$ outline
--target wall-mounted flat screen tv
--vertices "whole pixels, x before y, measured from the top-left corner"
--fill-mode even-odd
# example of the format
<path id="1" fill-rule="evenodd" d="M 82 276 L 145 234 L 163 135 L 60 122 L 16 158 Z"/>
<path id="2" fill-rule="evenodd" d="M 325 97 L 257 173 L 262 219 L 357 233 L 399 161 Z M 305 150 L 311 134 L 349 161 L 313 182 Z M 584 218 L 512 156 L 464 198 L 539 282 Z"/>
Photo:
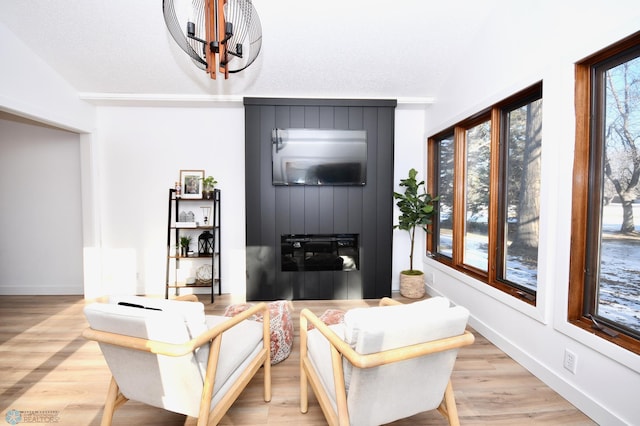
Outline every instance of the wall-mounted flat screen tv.
<path id="1" fill-rule="evenodd" d="M 272 176 L 274 185 L 312 185 L 319 186 L 344 185 L 361 186 L 366 184 L 367 143 L 365 130 L 304 129 L 300 128 L 272 129 Z"/>

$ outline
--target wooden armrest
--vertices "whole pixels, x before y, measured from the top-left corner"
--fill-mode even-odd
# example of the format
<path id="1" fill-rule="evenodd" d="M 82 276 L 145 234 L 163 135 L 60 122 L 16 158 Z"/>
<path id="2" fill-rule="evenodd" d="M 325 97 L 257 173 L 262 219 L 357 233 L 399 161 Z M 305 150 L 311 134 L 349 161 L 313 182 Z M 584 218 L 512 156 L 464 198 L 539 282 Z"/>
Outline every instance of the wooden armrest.
<path id="1" fill-rule="evenodd" d="M 380 299 L 379 306 L 385 306 L 400 305 L 404 304 L 402 302 L 392 299 L 388 297 L 384 297 Z"/>
<path id="2" fill-rule="evenodd" d="M 249 309 L 206 331 L 195 338 L 181 344 L 174 344 L 130 336 L 96 330 L 89 328 L 85 329 L 82 334 L 86 339 L 128 348 L 149 352 L 156 354 L 171 356 L 182 356 L 192 352 L 197 348 L 212 341 L 215 338 L 242 321 L 263 310 L 263 316 L 268 336 L 268 325 L 270 320 L 268 307 L 266 303 L 262 302 L 255 305 Z"/>
<path id="3" fill-rule="evenodd" d="M 301 324 L 300 332 L 306 334 L 307 332 L 307 321 L 314 325 L 315 328 L 327 338 L 332 346 L 336 347 L 337 350 L 348 358 L 358 356 L 358 354 L 332 330 L 313 313 L 308 309 L 306 308 L 301 310 L 300 315 Z"/>
<path id="4" fill-rule="evenodd" d="M 307 309 L 303 309 L 300 313 L 301 323 L 301 333 L 307 334 L 306 325 L 307 321 L 311 322 L 316 328 L 329 342 L 332 346 L 346 358 L 356 367 L 361 368 L 369 368 L 376 367 L 381 365 L 414 358 L 425 355 L 457 348 L 472 344 L 475 339 L 472 333 L 466 331 L 460 335 L 414 345 L 402 347 L 364 355 L 358 353 L 345 342 L 313 313 Z"/>
<path id="5" fill-rule="evenodd" d="M 196 348 L 212 340 L 220 334 L 261 311 L 263 311 L 263 320 L 266 325 L 266 333 L 267 339 L 270 339 L 269 325 L 270 323 L 270 312 L 268 306 L 265 302 L 261 302 L 238 314 L 219 324 L 198 336 L 194 339 Z"/>
<path id="6" fill-rule="evenodd" d="M 198 297 L 194 294 L 189 294 L 185 295 L 181 295 L 177 296 L 173 299 L 171 300 L 186 301 L 197 302 L 199 301 Z"/>
<path id="7" fill-rule="evenodd" d="M 358 360 L 351 363 L 355 366 L 361 368 L 370 368 L 382 365 L 405 360 L 458 348 L 472 344 L 475 338 L 471 332 L 465 330 L 463 334 L 455 336 L 409 346 L 401 347 L 385 351 L 364 355 L 358 354 Z"/>
<path id="8" fill-rule="evenodd" d="M 87 339 L 122 347 L 158 354 L 172 356 L 181 356 L 191 352 L 197 347 L 193 344 L 195 340 L 191 340 L 182 344 L 174 344 L 129 336 L 87 328 L 83 331 L 82 336 Z"/>

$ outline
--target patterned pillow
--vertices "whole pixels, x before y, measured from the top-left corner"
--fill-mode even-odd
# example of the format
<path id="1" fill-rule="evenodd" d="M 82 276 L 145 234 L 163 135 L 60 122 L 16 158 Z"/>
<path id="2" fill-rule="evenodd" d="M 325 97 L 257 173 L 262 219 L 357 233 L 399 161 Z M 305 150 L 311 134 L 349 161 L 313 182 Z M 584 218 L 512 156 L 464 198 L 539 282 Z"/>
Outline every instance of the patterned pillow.
<path id="1" fill-rule="evenodd" d="M 341 310 L 335 309 L 327 309 L 319 318 L 324 324 L 328 325 L 333 325 L 343 323 L 344 317 L 345 312 Z M 314 324 L 308 323 L 307 330 L 311 330 L 315 328 Z"/>
<path id="2" fill-rule="evenodd" d="M 293 322 L 291 316 L 291 304 L 288 300 L 269 302 L 271 339 L 270 343 L 271 361 L 272 365 L 284 361 L 290 354 L 292 349 L 294 332 L 293 327 Z M 228 306 L 225 310 L 224 315 L 229 317 L 234 316 L 250 308 L 253 304 L 237 304 Z M 249 319 L 261 322 L 263 321 L 263 316 L 261 312 L 249 318 Z"/>
<path id="3" fill-rule="evenodd" d="M 224 316 L 228 317 L 232 317 L 243 312 L 247 310 L 254 305 L 252 304 L 245 303 L 243 304 L 236 304 L 230 305 L 225 309 Z M 256 320 L 257 315 L 252 315 L 254 316 L 249 317 L 250 320 Z"/>

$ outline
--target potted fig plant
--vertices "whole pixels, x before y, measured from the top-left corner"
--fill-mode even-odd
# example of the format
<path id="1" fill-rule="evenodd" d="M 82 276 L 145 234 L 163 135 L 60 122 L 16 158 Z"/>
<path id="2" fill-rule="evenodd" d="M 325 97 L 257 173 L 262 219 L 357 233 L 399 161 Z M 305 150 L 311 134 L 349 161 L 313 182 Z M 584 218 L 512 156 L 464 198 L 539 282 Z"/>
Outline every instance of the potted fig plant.
<path id="1" fill-rule="evenodd" d="M 215 186 L 218 182 L 217 181 L 214 177 L 210 176 L 207 177 L 202 179 L 203 183 L 203 197 L 207 199 L 212 199 Z"/>
<path id="2" fill-rule="evenodd" d="M 400 186 L 405 188 L 404 193 L 394 192 L 394 197 L 397 201 L 396 204 L 400 210 L 398 225 L 394 225 L 394 229 L 406 230 L 409 234 L 410 242 L 409 269 L 401 271 L 400 278 L 400 291 L 401 295 L 411 298 L 419 298 L 423 297 L 425 293 L 424 274 L 421 270 L 414 270 L 413 257 L 415 242 L 416 227 L 428 232 L 427 226 L 431 224 L 431 219 L 435 212 L 435 207 L 438 197 L 433 197 L 425 191 L 424 182 L 416 180 L 417 172 L 413 167 L 409 172 L 408 177 L 400 180 Z"/>

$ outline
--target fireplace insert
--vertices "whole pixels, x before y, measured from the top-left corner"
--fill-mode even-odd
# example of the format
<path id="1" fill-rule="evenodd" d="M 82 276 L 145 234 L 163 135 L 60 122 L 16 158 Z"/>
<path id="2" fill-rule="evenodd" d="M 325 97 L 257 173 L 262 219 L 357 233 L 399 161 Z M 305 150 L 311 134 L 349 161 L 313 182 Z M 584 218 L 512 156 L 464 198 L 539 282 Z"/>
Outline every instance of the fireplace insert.
<path id="1" fill-rule="evenodd" d="M 359 270 L 359 234 L 287 234 L 281 236 L 281 271 L 348 271 Z"/>

